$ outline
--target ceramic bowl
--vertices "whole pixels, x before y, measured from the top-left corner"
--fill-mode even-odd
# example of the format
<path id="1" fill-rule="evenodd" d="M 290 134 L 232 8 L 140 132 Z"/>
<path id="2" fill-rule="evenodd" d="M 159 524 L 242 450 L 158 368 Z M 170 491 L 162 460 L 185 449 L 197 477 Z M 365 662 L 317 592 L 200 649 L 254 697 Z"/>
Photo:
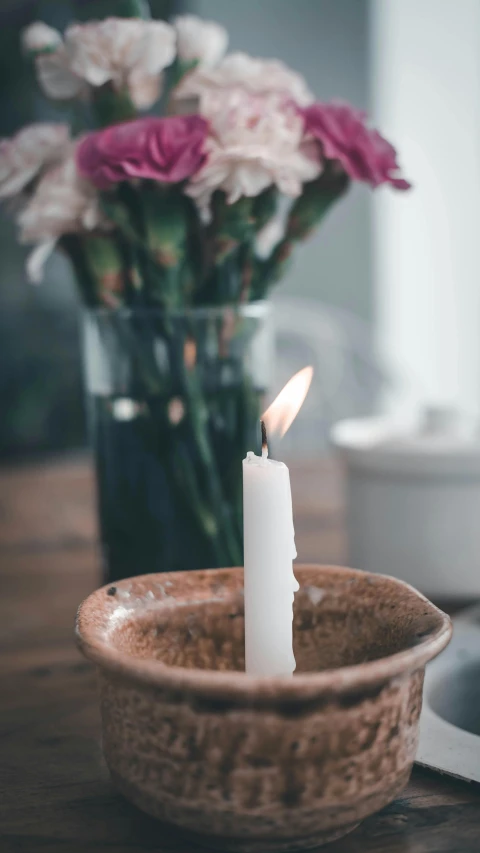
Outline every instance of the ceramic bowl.
<path id="1" fill-rule="evenodd" d="M 232 569 L 150 575 L 122 581 L 94 592 L 79 608 L 76 629 L 80 650 L 98 666 L 105 757 L 116 787 L 140 809 L 176 827 L 204 846 L 229 851 L 290 851 L 311 849 L 346 833 L 401 792 L 409 777 L 416 751 L 425 664 L 442 650 L 451 636 L 451 620 L 414 589 L 394 579 L 344 568 L 296 565 L 294 570 L 301 586 L 294 605 L 294 649 L 298 669 L 292 678 L 258 678 L 244 673 L 243 571 Z"/>
<path id="2" fill-rule="evenodd" d="M 386 565 L 392 575 L 415 585 L 425 594 L 436 599 L 470 599 L 474 601 L 480 599 L 480 574 L 478 570 L 478 556 L 480 552 L 480 434 L 455 433 L 450 409 L 426 409 L 422 425 L 405 426 L 387 418 L 364 418 L 339 422 L 333 427 L 332 440 L 343 463 L 347 530 L 348 559 L 353 565 L 381 573 Z"/>

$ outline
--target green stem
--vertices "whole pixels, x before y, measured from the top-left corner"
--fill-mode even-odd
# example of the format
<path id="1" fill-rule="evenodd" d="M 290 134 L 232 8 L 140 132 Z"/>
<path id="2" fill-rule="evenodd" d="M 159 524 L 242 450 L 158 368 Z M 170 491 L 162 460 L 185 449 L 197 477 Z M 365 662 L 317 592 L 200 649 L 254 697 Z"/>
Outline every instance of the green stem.
<path id="1" fill-rule="evenodd" d="M 328 162 L 319 178 L 304 185 L 302 193 L 292 206 L 288 220 L 285 237 L 275 248 L 270 258 L 263 260 L 256 259 L 254 263 L 252 292 L 254 300 L 264 298 L 269 288 L 281 278 L 284 274 L 295 244 L 306 239 L 320 223 L 333 204 L 346 192 L 350 183 L 348 176 L 335 164 Z"/>
<path id="2" fill-rule="evenodd" d="M 205 472 L 206 488 L 217 518 L 221 519 L 223 534 L 230 559 L 234 565 L 239 565 L 241 561 L 241 552 L 231 517 L 222 492 L 221 483 L 215 457 L 211 447 L 207 432 L 208 413 L 198 381 L 194 370 L 190 372 L 184 367 L 184 386 L 189 405 L 190 423 L 198 446 L 200 459 Z"/>
<path id="3" fill-rule="evenodd" d="M 95 125 L 99 127 L 104 127 L 125 121 L 131 120 L 137 117 L 137 111 L 132 101 L 129 93 L 126 89 L 119 91 L 113 88 L 111 82 L 96 88 L 92 88 L 92 93 L 91 108 Z"/>
<path id="4" fill-rule="evenodd" d="M 123 258 L 118 243 L 116 234 L 90 233 L 82 235 L 82 245 L 86 264 L 96 285 L 98 304 L 114 309 L 121 307 L 124 303 L 126 294 Z"/>
<path id="5" fill-rule="evenodd" d="M 228 562 L 228 555 L 224 548 L 219 536 L 218 521 L 215 515 L 205 506 L 194 470 L 184 444 L 179 440 L 173 449 L 172 458 L 172 467 L 179 484 L 182 495 L 188 497 L 188 502 L 196 520 L 207 539 L 210 542 L 215 555 L 217 566 L 226 566 Z"/>

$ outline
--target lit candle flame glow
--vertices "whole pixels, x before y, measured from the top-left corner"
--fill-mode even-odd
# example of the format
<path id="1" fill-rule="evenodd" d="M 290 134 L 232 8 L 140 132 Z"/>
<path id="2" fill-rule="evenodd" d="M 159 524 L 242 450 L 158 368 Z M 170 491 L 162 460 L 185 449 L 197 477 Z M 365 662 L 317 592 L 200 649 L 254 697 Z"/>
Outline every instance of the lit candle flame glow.
<path id="1" fill-rule="evenodd" d="M 307 395 L 313 375 L 313 366 L 307 366 L 295 374 L 287 383 L 262 416 L 264 422 L 269 435 L 276 434 L 280 437 L 284 436 L 297 415 Z"/>

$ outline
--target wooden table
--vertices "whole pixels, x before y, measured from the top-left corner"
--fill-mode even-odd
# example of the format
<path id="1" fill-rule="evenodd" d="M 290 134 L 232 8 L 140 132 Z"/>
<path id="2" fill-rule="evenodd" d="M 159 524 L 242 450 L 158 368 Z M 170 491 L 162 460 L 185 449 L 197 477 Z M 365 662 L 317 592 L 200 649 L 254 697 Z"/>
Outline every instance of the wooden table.
<path id="1" fill-rule="evenodd" d="M 88 459 L 81 459 L 0 472 L 0 765 L 0 852 L 7 853 L 136 853 L 155 850 L 159 853 L 191 853 L 190 845 L 169 838 L 165 829 L 126 803 L 113 789 L 101 753 L 99 738 L 100 726 L 93 669 L 79 655 L 73 643 L 73 622 L 77 604 L 96 586 L 99 575 L 95 538 L 93 485 Z M 480 853 L 480 787 L 463 783 L 416 768 L 404 795 L 377 815 L 365 821 L 351 836 L 322 849 L 327 853 Z M 337 477 L 331 468 L 297 467 L 293 473 L 294 500 L 297 512 L 297 543 L 301 560 L 341 562 L 343 539 Z"/>

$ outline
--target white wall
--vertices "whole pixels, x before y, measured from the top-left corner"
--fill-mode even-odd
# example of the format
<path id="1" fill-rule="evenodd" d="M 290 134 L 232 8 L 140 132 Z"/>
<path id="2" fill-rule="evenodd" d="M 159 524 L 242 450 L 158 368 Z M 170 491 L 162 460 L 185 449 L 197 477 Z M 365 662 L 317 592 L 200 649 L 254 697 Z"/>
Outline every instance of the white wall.
<path id="1" fill-rule="evenodd" d="M 393 399 L 386 401 L 390 409 L 406 409 L 425 401 L 454 404 L 468 413 L 478 408 L 480 390 L 480 0 L 371 0 L 373 114 L 385 133 L 394 140 L 401 152 L 405 174 L 414 181 L 415 190 L 403 196 L 382 191 L 375 203 L 374 254 L 379 349 L 398 373 L 401 383 Z"/>

